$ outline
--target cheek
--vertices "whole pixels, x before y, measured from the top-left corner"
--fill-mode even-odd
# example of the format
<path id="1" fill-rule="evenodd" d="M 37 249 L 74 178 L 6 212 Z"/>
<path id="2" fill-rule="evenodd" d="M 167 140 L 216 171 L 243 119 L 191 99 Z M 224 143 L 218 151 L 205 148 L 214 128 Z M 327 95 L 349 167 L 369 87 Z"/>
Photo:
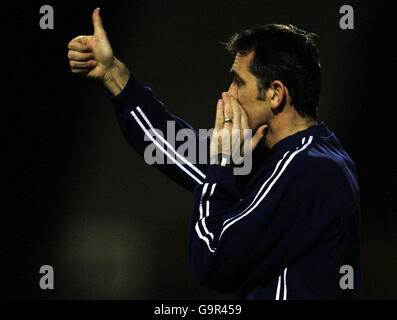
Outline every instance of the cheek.
<path id="1" fill-rule="evenodd" d="M 239 90 L 238 95 L 238 101 L 243 107 L 247 109 L 246 107 L 248 107 L 249 101 L 248 101 L 246 96 L 242 90 Z"/>
<path id="2" fill-rule="evenodd" d="M 255 112 L 255 102 L 250 95 L 248 95 L 245 93 L 239 93 L 238 100 L 241 105 L 246 111 L 251 118 Z"/>
<path id="3" fill-rule="evenodd" d="M 252 103 L 247 97 L 245 94 L 239 93 L 238 97 L 238 101 L 240 104 L 245 110 L 246 111 L 249 118 L 253 118 L 251 117 L 254 116 L 253 111 L 254 111 L 252 107 Z"/>

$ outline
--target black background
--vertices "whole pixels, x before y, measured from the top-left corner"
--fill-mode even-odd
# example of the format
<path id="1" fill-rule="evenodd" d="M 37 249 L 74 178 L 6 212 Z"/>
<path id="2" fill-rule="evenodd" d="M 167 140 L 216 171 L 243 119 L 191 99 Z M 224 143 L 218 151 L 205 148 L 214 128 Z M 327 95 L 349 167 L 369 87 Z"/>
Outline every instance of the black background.
<path id="1" fill-rule="evenodd" d="M 99 5 L 105 28 L 115 53 L 144 85 L 149 85 L 170 111 L 188 121 L 196 128 L 212 128 L 216 101 L 228 86 L 228 72 L 233 60 L 217 42 L 226 40 L 233 32 L 256 25 L 270 23 L 290 23 L 317 34 L 323 70 L 320 116 L 335 133 L 356 164 L 360 182 L 362 213 L 362 250 L 364 274 L 364 299 L 397 299 L 397 254 L 395 202 L 395 147 L 394 136 L 395 80 L 394 31 L 393 18 L 387 16 L 391 3 L 384 1 L 263 1 L 29 1 L 13 1 L 2 8 L 2 127 L 4 131 L 2 147 L 4 186 L 1 217 L 1 294 L 3 298 L 75 299 L 229 299 L 235 295 L 217 293 L 198 286 L 189 274 L 187 263 L 188 224 L 192 207 L 192 195 L 144 163 L 125 141 L 115 119 L 113 107 L 108 100 L 101 84 L 70 74 L 67 56 L 67 43 L 77 35 L 92 34 L 91 13 Z M 44 291 L 39 288 L 39 267 L 46 264 L 53 266 L 55 273 L 55 289 Z M 351 4 L 355 11 L 355 30 L 339 29 L 339 8 L 344 4 Z M 52 5 L 55 12 L 55 30 L 41 30 L 39 8 L 46 4 Z"/>

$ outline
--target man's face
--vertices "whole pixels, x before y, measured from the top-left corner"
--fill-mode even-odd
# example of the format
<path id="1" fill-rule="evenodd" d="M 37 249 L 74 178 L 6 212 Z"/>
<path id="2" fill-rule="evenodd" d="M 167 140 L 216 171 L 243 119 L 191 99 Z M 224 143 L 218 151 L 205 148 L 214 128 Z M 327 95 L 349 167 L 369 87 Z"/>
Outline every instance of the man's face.
<path id="1" fill-rule="evenodd" d="M 254 55 L 253 50 L 249 54 L 245 55 L 236 54 L 233 66 L 230 72 L 233 78 L 233 81 L 230 86 L 228 91 L 240 104 L 244 108 L 248 115 L 250 127 L 255 132 L 258 127 L 263 124 L 269 123 L 271 114 L 268 98 L 264 101 L 257 99 L 259 94 L 258 89 L 258 80 L 249 70 L 250 63 Z"/>

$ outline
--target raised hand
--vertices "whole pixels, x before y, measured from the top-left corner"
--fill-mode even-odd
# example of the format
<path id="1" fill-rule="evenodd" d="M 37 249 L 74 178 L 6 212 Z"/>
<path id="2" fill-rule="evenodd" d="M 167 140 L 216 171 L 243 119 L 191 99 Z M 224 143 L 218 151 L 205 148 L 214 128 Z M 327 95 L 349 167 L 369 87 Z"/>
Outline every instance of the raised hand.
<path id="1" fill-rule="evenodd" d="M 93 13 L 92 18 L 94 29 L 94 34 L 89 36 L 79 36 L 70 41 L 68 45 L 69 50 L 68 53 L 68 57 L 70 61 L 70 66 L 73 73 L 100 80 L 105 82 L 109 76 L 110 70 L 115 65 L 115 58 L 106 33 L 103 27 L 102 20 L 100 16 L 100 9 L 96 8 Z"/>
<path id="2" fill-rule="evenodd" d="M 224 92 L 221 99 L 218 100 L 216 117 L 214 131 L 212 135 L 210 150 L 210 155 L 211 159 L 215 159 L 218 154 L 222 153 L 231 157 L 234 162 L 239 162 L 244 154 L 245 148 L 251 148 L 251 152 L 255 148 L 263 137 L 268 126 L 266 124 L 259 127 L 253 137 L 249 124 L 247 113 L 233 96 L 232 94 Z"/>

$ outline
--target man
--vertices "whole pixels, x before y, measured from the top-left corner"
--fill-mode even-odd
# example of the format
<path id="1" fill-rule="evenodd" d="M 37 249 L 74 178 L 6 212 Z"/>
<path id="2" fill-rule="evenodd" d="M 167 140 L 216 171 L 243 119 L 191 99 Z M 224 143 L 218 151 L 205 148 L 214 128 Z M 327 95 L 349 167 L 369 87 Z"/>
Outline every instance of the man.
<path id="1" fill-rule="evenodd" d="M 152 129 L 167 131 L 167 122 L 174 121 L 176 131 L 192 127 L 167 111 L 161 102 L 154 98 L 150 88 L 142 86 L 114 55 L 102 25 L 98 8 L 93 13 L 94 35 L 77 37 L 70 42 L 68 55 L 72 72 L 103 81 L 116 108 L 116 115 L 124 135 L 133 148 L 143 155 L 147 146 L 153 143 L 172 161 L 168 164 L 154 164 L 165 174 L 194 193 L 194 203 L 189 240 L 189 264 L 191 272 L 200 284 L 226 292 L 238 291 L 241 299 L 356 299 L 361 297 L 361 271 L 359 233 L 360 215 L 359 192 L 355 166 L 334 135 L 323 122 L 317 122 L 317 107 L 320 93 L 321 73 L 318 53 L 311 34 L 290 25 L 269 25 L 250 29 L 235 35 L 227 44 L 227 49 L 236 55 L 231 71 L 233 80 L 228 91 L 223 93 L 217 104 L 215 128 L 212 138 L 206 140 L 210 151 L 205 157 L 210 161 L 205 164 L 190 161 L 176 151 L 172 145 Z M 248 176 L 233 175 L 233 138 L 245 129 L 252 129 L 253 135 L 249 142 L 253 149 L 253 169 Z M 198 142 L 204 139 L 194 130 Z M 248 141 L 239 138 L 242 147 Z"/>

